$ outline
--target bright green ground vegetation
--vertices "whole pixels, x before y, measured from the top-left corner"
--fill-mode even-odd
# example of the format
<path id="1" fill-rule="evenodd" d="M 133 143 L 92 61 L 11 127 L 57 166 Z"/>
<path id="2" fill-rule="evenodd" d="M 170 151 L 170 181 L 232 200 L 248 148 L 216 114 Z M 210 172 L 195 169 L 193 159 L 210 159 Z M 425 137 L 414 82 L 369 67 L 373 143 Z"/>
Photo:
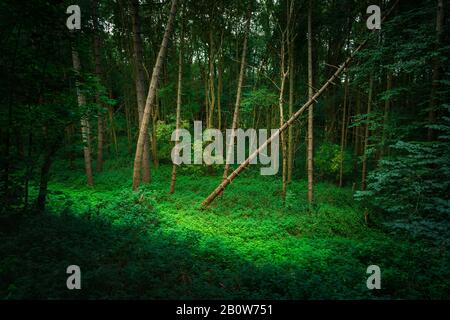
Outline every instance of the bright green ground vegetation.
<path id="1" fill-rule="evenodd" d="M 168 195 L 170 167 L 165 165 L 153 171 L 153 182 L 136 193 L 130 191 L 131 169 L 121 167 L 118 162 L 97 176 L 95 189 L 85 186 L 81 161 L 77 172 L 65 170 L 67 163 L 61 162 L 55 165 L 56 173 L 49 187 L 48 212 L 40 216 L 33 215 L 17 217 L 1 228 L 0 259 L 0 296 L 7 299 L 28 298 L 227 298 L 323 299 L 446 298 L 449 276 L 449 255 L 444 247 L 400 233 L 390 233 L 375 217 L 369 217 L 369 227 L 365 223 L 364 210 L 354 202 L 351 188 L 340 189 L 331 184 L 316 184 L 316 205 L 308 211 L 305 181 L 294 181 L 290 186 L 286 206 L 282 205 L 279 195 L 280 181 L 275 177 L 263 177 L 249 170 L 238 178 L 208 210 L 199 210 L 200 203 L 217 184 L 221 176 L 192 174 L 180 169 L 175 195 Z M 82 275 L 82 290 L 66 290 L 66 267 L 72 264 L 80 265 Z M 368 290 L 366 286 L 366 268 L 373 263 L 382 269 L 382 290 Z"/>

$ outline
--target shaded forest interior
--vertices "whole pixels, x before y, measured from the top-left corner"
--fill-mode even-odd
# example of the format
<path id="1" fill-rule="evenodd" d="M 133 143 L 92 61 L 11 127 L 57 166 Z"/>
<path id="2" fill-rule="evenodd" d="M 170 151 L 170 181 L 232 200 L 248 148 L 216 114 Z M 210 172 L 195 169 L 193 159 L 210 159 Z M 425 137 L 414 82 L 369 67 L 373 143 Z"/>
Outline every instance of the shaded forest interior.
<path id="1" fill-rule="evenodd" d="M 449 5 L 442 0 L 393 1 L 231 0 L 149 0 L 79 1 L 81 28 L 69 29 L 75 10 L 68 1 L 5 1 L 0 2 L 0 198 L 0 299 L 158 298 L 325 299 L 447 299 L 450 290 L 449 247 L 450 134 Z M 280 129 L 268 140 L 279 138 L 278 172 L 274 175 L 261 175 L 262 164 L 249 164 L 260 155 L 247 145 L 244 164 L 227 164 L 237 151 L 224 142 L 221 152 L 223 162 L 179 165 L 173 163 L 173 152 L 180 152 L 180 128 L 194 134 L 194 121 L 202 121 L 202 130 L 218 129 L 225 135 L 227 128 L 235 138 L 237 129 L 267 130 Z M 79 264 L 83 275 L 83 290 L 66 290 L 66 267 Z M 382 288 L 368 291 L 366 268 L 374 264 L 382 269 Z M 379 5 L 383 19 L 380 29 L 368 30 L 369 5 Z M 193 139 L 191 149 L 205 150 L 209 142 Z"/>

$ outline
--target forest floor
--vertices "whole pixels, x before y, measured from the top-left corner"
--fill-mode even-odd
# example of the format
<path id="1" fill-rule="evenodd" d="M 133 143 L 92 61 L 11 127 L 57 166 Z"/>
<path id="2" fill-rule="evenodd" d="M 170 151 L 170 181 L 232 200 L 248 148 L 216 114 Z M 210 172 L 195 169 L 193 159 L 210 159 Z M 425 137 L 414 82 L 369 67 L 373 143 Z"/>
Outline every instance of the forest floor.
<path id="1" fill-rule="evenodd" d="M 311 211 L 306 202 L 306 181 L 295 181 L 290 184 L 285 207 L 281 202 L 279 194 L 281 186 L 280 178 L 263 176 L 250 171 L 237 178 L 207 210 L 199 210 L 201 202 L 220 182 L 220 176 L 205 175 L 179 170 L 175 195 L 168 194 L 171 166 L 165 165 L 152 172 L 152 182 L 136 193 L 131 192 L 131 170 L 127 162 L 106 165 L 105 172 L 95 176 L 95 188 L 86 187 L 81 165 L 74 171 L 67 170 L 67 163 L 57 163 L 49 189 L 48 212 L 42 215 L 24 215 L 8 227 L 0 228 L 0 237 L 5 240 L 0 243 L 0 297 L 4 299 L 32 298 L 45 299 L 61 298 L 66 299 L 90 298 L 211 299 L 227 298 L 258 299 L 365 299 L 446 298 L 449 277 L 448 270 L 449 255 L 445 249 L 373 226 L 367 226 L 364 219 L 364 210 L 355 203 L 350 188 L 341 189 L 332 184 L 317 184 L 315 191 L 316 203 Z M 82 290 L 66 290 L 66 268 L 70 265 L 80 265 L 82 276 Z M 373 263 L 381 268 L 381 290 L 368 290 L 366 268 Z"/>

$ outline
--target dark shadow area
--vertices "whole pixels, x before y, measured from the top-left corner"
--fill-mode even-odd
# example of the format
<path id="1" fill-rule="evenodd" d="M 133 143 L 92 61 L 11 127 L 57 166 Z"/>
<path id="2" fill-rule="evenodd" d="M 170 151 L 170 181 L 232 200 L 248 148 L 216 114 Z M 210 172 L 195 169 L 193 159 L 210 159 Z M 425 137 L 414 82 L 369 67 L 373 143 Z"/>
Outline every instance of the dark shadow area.
<path id="1" fill-rule="evenodd" d="M 348 287 L 332 287 L 333 282 L 322 280 L 335 277 L 334 283 L 341 282 L 341 276 L 296 268 L 287 269 L 278 265 L 255 266 L 232 252 L 200 251 L 197 247 L 200 235 L 193 233 L 181 237 L 158 228 L 158 221 L 151 217 L 147 220 L 146 231 L 141 227 L 115 226 L 101 217 L 89 214 L 79 218 L 69 213 L 54 215 L 48 214 L 24 217 L 7 228 L 5 224 L 0 230 L 1 241 L 0 246 L 0 296 L 4 299 L 184 299 L 254 298 L 259 299 L 296 299 L 342 297 L 363 298 L 350 281 Z M 82 290 L 67 290 L 66 285 L 68 265 L 77 265 L 81 267 Z M 355 284 L 362 288 L 365 283 Z"/>

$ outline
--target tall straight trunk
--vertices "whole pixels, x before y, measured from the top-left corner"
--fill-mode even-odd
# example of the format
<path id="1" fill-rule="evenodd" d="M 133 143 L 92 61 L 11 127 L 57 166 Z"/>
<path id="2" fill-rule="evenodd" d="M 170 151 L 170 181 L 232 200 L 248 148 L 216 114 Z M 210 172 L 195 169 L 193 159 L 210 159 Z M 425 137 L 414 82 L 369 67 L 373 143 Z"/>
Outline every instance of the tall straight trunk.
<path id="1" fill-rule="evenodd" d="M 126 99 L 124 107 L 125 109 L 126 128 L 127 136 L 127 138 L 129 153 L 131 156 L 132 152 L 132 147 L 131 140 L 132 142 L 131 124 L 132 120 L 131 122 L 130 108 L 129 103 Z"/>
<path id="2" fill-rule="evenodd" d="M 109 106 L 108 109 L 109 120 L 110 136 L 111 143 L 113 143 L 116 156 L 118 153 L 118 147 L 117 136 L 115 128 L 114 119 L 114 108 L 111 106 Z M 110 98 L 112 98 L 111 95 Z"/>
<path id="3" fill-rule="evenodd" d="M 367 152 L 369 141 L 369 137 L 370 117 L 372 100 L 373 90 L 373 76 L 371 76 L 369 82 L 369 92 L 368 99 L 367 114 L 364 138 L 363 162 L 362 167 L 361 189 L 362 191 L 366 190 L 367 165 Z"/>
<path id="4" fill-rule="evenodd" d="M 346 116 L 347 108 L 348 92 L 348 88 L 349 82 L 348 73 L 346 73 L 345 88 L 344 96 L 343 109 L 342 121 L 341 132 L 341 139 L 340 160 L 340 164 L 339 183 L 339 187 L 342 187 L 343 183 L 343 170 L 344 150 L 346 131 Z"/>
<path id="5" fill-rule="evenodd" d="M 141 126 L 145 107 L 145 96 L 146 92 L 145 85 L 145 79 L 143 67 L 143 48 L 141 34 L 141 24 L 139 12 L 139 0 L 132 0 L 133 32 L 133 52 L 135 75 L 135 80 L 136 94 L 138 109 L 138 120 L 139 127 Z M 142 173 L 142 182 L 147 183 L 151 180 L 150 161 L 149 138 L 148 132 L 144 138 L 144 142 L 141 167 Z"/>
<path id="6" fill-rule="evenodd" d="M 437 96 L 437 93 L 439 89 L 439 85 L 441 64 L 439 57 L 434 57 L 432 64 L 432 87 L 430 101 L 430 106 L 428 116 L 428 122 L 433 125 L 436 121 L 436 109 L 439 104 L 439 100 Z M 436 51 L 440 48 L 442 40 L 443 29 L 444 23 L 444 13 L 443 0 L 437 0 L 436 26 Z M 436 135 L 435 130 L 429 127 L 427 135 L 429 141 L 436 140 Z"/>
<path id="7" fill-rule="evenodd" d="M 163 61 L 166 55 L 169 38 L 173 27 L 176 11 L 177 0 L 172 0 L 171 9 L 166 28 L 156 62 L 153 70 L 148 93 L 141 124 L 139 134 L 134 162 L 133 177 L 133 190 L 137 190 L 140 183 L 140 170 L 142 166 L 142 159 L 146 138 L 148 134 L 147 132 L 151 114 L 152 114 L 152 109 L 155 101 L 157 84 Z"/>
<path id="8" fill-rule="evenodd" d="M 290 30 L 293 29 L 292 25 L 289 26 L 290 29 L 288 35 L 288 41 L 289 63 L 289 117 L 293 116 L 294 94 L 294 83 L 295 79 L 294 64 L 294 47 L 295 43 L 294 40 L 294 36 Z M 294 154 L 294 136 L 292 125 L 288 130 L 288 165 L 287 181 L 290 182 L 292 181 L 293 164 Z M 292 16 L 290 11 L 288 18 L 291 24 Z M 293 8 L 293 0 L 291 0 L 291 8 Z"/>
<path id="9" fill-rule="evenodd" d="M 279 111 L 280 129 L 284 124 L 284 112 L 283 108 L 284 100 L 284 90 L 286 78 L 288 74 L 285 70 L 285 34 L 282 35 L 281 53 L 280 57 L 281 59 L 280 88 L 279 99 L 278 104 L 279 102 Z M 283 131 L 280 135 L 281 140 L 282 152 L 282 192 L 281 194 L 283 202 L 284 203 L 286 197 L 287 181 L 287 157 L 286 136 Z"/>
<path id="10" fill-rule="evenodd" d="M 360 155 L 361 135 L 360 125 L 358 125 L 354 127 L 355 134 L 354 153 L 355 156 L 359 156 Z M 356 107 L 355 116 L 360 116 L 361 114 L 361 94 L 358 90 L 356 98 Z"/>
<path id="11" fill-rule="evenodd" d="M 383 126 L 382 133 L 382 137 L 380 154 L 380 158 L 383 156 L 386 150 L 386 141 L 387 131 L 386 127 L 388 123 L 389 119 L 390 107 L 390 100 L 388 97 L 385 101 L 384 112 Z M 392 73 L 388 72 L 387 76 L 387 80 L 386 89 L 388 91 L 392 89 Z"/>
<path id="12" fill-rule="evenodd" d="M 88 185 L 91 186 L 93 185 L 92 162 L 91 157 L 90 134 L 90 126 L 88 117 L 86 114 L 82 114 L 81 119 L 81 129 L 83 146 L 85 167 L 86 176 Z M 80 63 L 78 52 L 74 44 L 72 47 L 72 57 L 73 67 L 77 77 L 79 76 L 81 68 Z M 86 98 L 82 93 L 80 89 L 80 84 L 78 79 L 76 83 L 78 103 L 79 107 L 83 107 L 86 103 Z"/>
<path id="13" fill-rule="evenodd" d="M 208 75 L 209 75 L 208 79 L 209 101 L 208 105 L 209 105 L 208 117 L 207 124 L 207 128 L 212 128 L 214 125 L 213 121 L 214 117 L 215 106 L 216 96 L 215 98 L 214 67 L 214 60 L 215 58 L 213 32 L 210 27 L 209 36 L 209 42 L 208 63 L 209 71 Z"/>
<path id="14" fill-rule="evenodd" d="M 313 127 L 313 104 L 310 104 L 308 112 L 308 130 L 307 161 L 308 189 L 308 203 L 312 203 L 314 198 L 313 191 Z M 312 58 L 312 0 L 309 1 L 308 16 L 308 98 L 312 100 L 313 94 L 313 81 Z"/>
<path id="15" fill-rule="evenodd" d="M 246 26 L 246 30 L 244 36 L 240 69 L 239 76 L 236 98 L 233 116 L 232 125 L 231 135 L 229 140 L 229 144 L 226 149 L 226 161 L 224 170 L 223 175 L 223 180 L 227 179 L 229 169 L 231 160 L 231 155 L 234 147 L 235 131 L 237 129 L 239 112 L 241 100 L 241 93 L 244 79 L 247 49 L 248 35 L 250 28 L 251 12 L 249 8 Z"/>
<path id="16" fill-rule="evenodd" d="M 103 113 L 99 110 L 97 114 L 98 118 L 97 119 L 97 152 L 96 171 L 100 173 L 103 169 L 103 152 L 104 138 L 104 134 Z M 97 27 L 95 31 L 94 38 L 94 48 L 95 70 L 96 76 L 99 83 L 103 73 L 101 63 L 101 44 L 100 39 L 98 33 L 99 31 L 98 26 L 97 17 L 94 17 Z M 96 102 L 100 108 L 101 103 L 100 99 L 100 95 L 98 92 L 96 95 Z"/>
<path id="17" fill-rule="evenodd" d="M 175 146 L 176 154 L 178 154 L 179 146 L 179 134 L 178 130 L 180 129 L 181 113 L 182 93 L 182 89 L 183 55 L 182 48 L 183 50 L 183 38 L 184 36 L 182 31 L 181 33 L 180 46 L 179 50 L 178 69 L 178 73 L 177 96 L 176 119 L 176 127 Z M 170 189 L 170 193 L 173 194 L 175 190 L 177 165 L 173 164 L 172 172 L 172 176 Z"/>
<path id="18" fill-rule="evenodd" d="M 151 148 L 153 163 L 155 168 L 159 167 L 158 153 L 157 136 L 157 123 L 159 118 L 160 100 L 157 93 L 156 94 L 156 102 L 153 108 L 152 117 L 152 123 L 151 144 Z"/>
<path id="19" fill-rule="evenodd" d="M 223 58 L 222 53 L 221 51 L 219 59 L 218 72 L 217 94 L 217 103 L 218 123 L 218 129 L 221 130 L 222 128 L 221 100 L 223 87 Z"/>

